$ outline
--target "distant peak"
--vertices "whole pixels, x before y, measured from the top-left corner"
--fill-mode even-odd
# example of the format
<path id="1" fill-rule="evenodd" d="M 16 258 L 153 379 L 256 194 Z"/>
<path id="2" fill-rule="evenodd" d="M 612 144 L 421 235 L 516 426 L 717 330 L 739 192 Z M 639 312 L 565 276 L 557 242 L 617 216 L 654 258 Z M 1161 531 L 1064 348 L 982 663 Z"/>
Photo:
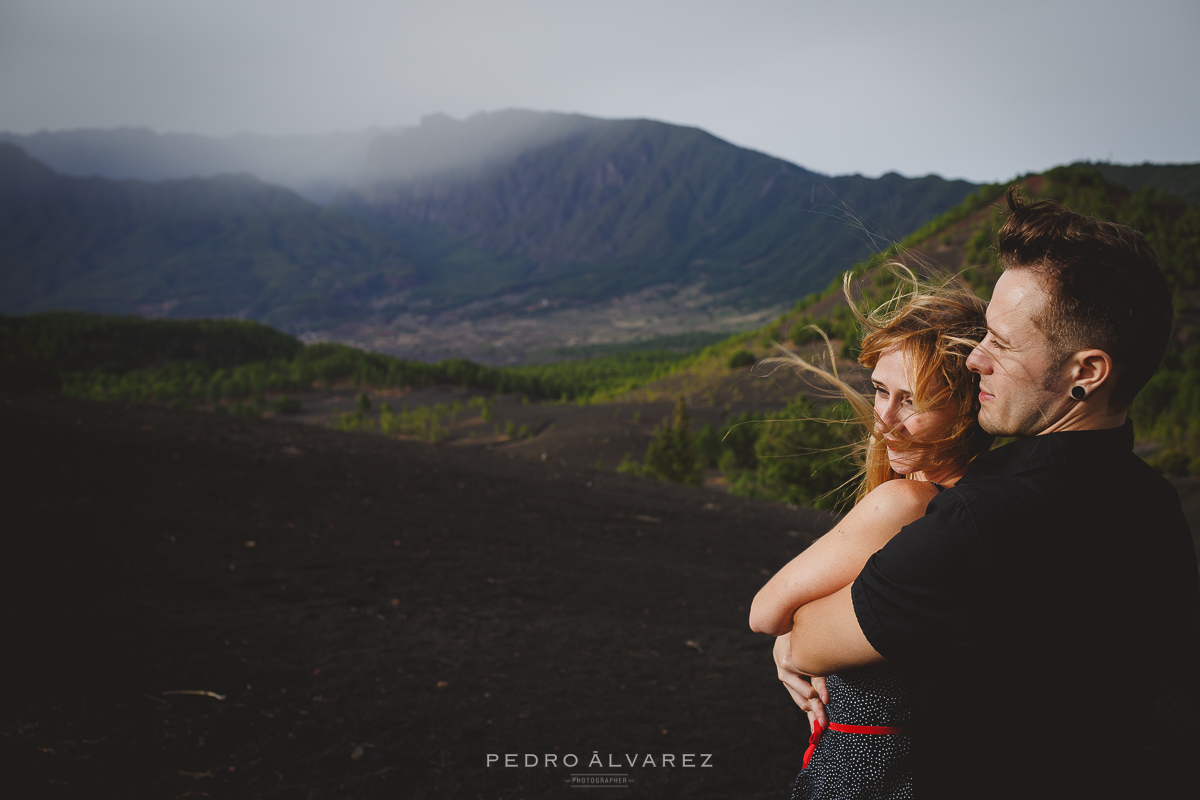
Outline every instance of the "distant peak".
<path id="1" fill-rule="evenodd" d="M 443 113 L 439 112 L 423 116 L 420 122 L 420 128 L 453 125 L 461 122 Z"/>

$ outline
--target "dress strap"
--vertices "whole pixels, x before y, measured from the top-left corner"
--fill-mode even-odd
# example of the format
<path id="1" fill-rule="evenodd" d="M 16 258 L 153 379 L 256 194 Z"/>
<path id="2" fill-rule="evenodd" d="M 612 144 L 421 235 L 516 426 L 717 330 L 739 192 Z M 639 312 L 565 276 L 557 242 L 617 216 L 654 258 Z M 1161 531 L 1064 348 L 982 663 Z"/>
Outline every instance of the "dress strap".
<path id="1" fill-rule="evenodd" d="M 930 482 L 937 490 L 939 493 L 945 490 L 945 487 L 940 484 L 936 482 Z"/>

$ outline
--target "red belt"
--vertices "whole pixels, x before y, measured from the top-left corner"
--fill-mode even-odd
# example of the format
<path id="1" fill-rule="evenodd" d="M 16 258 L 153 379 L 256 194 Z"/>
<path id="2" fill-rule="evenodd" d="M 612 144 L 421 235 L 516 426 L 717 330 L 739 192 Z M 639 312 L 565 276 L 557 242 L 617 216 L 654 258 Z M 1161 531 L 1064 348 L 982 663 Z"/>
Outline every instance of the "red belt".
<path id="1" fill-rule="evenodd" d="M 828 726 L 831 730 L 850 733 L 885 735 L 890 734 L 903 734 L 909 731 L 908 726 L 873 726 L 851 725 L 830 722 Z M 802 769 L 807 767 L 824 730 L 820 725 L 814 722 L 813 730 L 809 740 L 809 746 L 803 755 Z"/>

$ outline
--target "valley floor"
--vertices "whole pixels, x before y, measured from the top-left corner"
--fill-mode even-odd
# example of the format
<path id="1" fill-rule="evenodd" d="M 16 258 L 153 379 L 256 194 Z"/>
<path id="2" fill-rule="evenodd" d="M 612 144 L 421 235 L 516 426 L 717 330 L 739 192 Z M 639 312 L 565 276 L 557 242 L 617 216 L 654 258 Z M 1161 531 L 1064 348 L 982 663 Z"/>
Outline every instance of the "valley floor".
<path id="1" fill-rule="evenodd" d="M 306 341 L 335 341 L 394 356 L 432 362 L 448 358 L 466 358 L 493 366 L 555 360 L 554 353 L 560 348 L 631 343 L 659 337 L 697 332 L 732 334 L 763 327 L 785 310 L 782 306 L 745 311 L 731 308 L 695 287 L 660 286 L 588 306 L 563 306 L 548 299 L 514 299 L 515 305 L 501 309 L 470 306 L 432 314 L 402 314 L 385 323 L 352 323 L 300 337 Z"/>

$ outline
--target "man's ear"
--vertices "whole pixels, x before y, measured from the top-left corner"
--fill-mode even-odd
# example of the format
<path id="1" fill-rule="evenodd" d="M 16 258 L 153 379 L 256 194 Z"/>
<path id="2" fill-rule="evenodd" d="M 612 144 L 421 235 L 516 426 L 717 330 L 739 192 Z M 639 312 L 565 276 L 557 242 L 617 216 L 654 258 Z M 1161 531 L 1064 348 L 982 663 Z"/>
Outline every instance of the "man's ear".
<path id="1" fill-rule="evenodd" d="M 1111 358 L 1105 351 L 1095 349 L 1076 352 L 1071 360 L 1070 374 L 1071 378 L 1071 386 L 1081 386 L 1089 397 L 1101 389 L 1111 390 L 1113 383 L 1113 363 Z"/>

